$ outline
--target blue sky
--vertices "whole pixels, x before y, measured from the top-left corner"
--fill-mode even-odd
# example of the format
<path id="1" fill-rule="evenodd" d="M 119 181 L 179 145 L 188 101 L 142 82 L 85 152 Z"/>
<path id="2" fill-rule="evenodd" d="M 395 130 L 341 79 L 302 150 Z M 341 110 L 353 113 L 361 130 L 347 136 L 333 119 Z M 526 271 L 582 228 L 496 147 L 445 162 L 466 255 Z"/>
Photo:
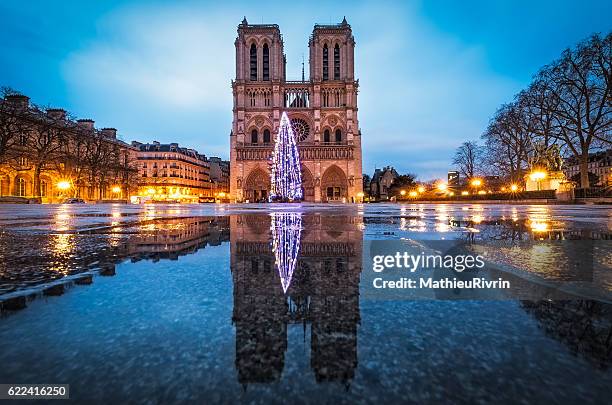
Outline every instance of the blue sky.
<path id="1" fill-rule="evenodd" d="M 6 1 L 0 2 L 0 36 L 0 86 L 10 86 L 30 96 L 38 104 L 65 108 L 77 117 L 95 119 L 97 127 L 115 126 L 123 140 L 174 142 L 197 149 L 203 153 L 228 158 L 232 106 L 230 82 L 234 74 L 234 45 L 236 27 L 245 15 L 251 23 L 278 23 L 284 36 L 288 79 L 300 78 L 302 54 L 308 55 L 307 39 L 315 23 L 339 22 L 345 14 L 356 39 L 356 74 L 360 81 L 359 116 L 363 136 L 364 172 L 371 173 L 375 166 L 393 165 L 401 172 L 417 173 L 422 180 L 445 176 L 455 148 L 464 140 L 478 138 L 497 107 L 527 85 L 538 68 L 556 58 L 562 50 L 594 32 L 607 32 L 611 29 L 612 1 L 490 1 L 326 2 L 114 1 Z"/>

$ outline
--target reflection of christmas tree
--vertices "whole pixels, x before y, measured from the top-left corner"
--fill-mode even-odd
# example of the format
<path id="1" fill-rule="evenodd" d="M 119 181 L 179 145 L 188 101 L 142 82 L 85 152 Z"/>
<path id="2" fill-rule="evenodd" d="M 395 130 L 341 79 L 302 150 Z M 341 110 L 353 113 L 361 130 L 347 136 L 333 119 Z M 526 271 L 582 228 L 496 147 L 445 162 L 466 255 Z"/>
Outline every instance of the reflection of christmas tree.
<path id="1" fill-rule="evenodd" d="M 278 134 L 275 141 L 275 145 L 271 165 L 271 182 L 270 201 L 294 201 L 302 199 L 302 192 L 301 169 L 300 160 L 294 133 L 286 112 L 283 112 L 280 123 Z"/>
<path id="2" fill-rule="evenodd" d="M 280 276 L 283 292 L 286 293 L 290 285 L 291 281 L 297 262 L 300 246 L 301 228 L 302 224 L 301 213 L 287 212 L 272 212 L 271 228 L 273 248 L 277 268 Z"/>

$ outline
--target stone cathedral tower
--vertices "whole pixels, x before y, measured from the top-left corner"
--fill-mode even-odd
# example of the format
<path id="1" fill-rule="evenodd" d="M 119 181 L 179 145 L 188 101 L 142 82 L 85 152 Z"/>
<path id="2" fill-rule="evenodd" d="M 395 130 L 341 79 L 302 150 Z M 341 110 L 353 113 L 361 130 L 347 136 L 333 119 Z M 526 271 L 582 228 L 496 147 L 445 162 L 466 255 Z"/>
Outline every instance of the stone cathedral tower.
<path id="1" fill-rule="evenodd" d="M 297 137 L 302 166 L 302 177 L 305 201 L 320 202 L 342 201 L 355 202 L 359 200 L 358 194 L 362 191 L 362 167 L 361 134 L 358 122 L 357 94 L 358 82 L 354 76 L 354 51 L 355 43 L 351 28 L 345 19 L 338 25 L 315 25 L 309 41 L 310 54 L 309 58 L 310 76 L 308 80 L 287 80 L 282 36 L 277 24 L 249 24 L 245 18 L 238 27 L 238 36 L 235 42 L 236 54 L 236 79 L 232 82 L 233 96 L 233 120 L 230 138 L 230 154 L 231 166 L 230 193 L 232 201 L 259 201 L 268 198 L 270 187 L 269 163 L 282 112 L 287 112 Z"/>

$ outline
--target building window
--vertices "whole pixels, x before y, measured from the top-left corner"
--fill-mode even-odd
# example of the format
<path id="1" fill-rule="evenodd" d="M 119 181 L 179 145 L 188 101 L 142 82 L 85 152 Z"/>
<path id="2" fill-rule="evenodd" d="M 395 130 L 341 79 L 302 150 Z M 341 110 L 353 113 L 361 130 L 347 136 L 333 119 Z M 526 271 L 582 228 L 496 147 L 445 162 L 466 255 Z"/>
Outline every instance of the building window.
<path id="1" fill-rule="evenodd" d="M 270 143 L 270 131 L 267 129 L 265 129 L 263 135 L 263 140 L 264 144 L 266 144 Z"/>
<path id="2" fill-rule="evenodd" d="M 329 79 L 328 66 L 329 68 L 328 51 L 328 47 L 326 43 L 323 48 L 323 80 L 327 80 Z"/>
<path id="3" fill-rule="evenodd" d="M 19 165 L 22 166 L 26 166 L 28 165 L 28 161 L 27 157 L 23 156 L 20 156 L 18 160 Z"/>
<path id="4" fill-rule="evenodd" d="M 264 98 L 265 106 L 267 107 L 271 106 L 271 93 L 269 92 L 265 92 L 265 100 Z"/>
<path id="5" fill-rule="evenodd" d="M 251 133 L 251 143 L 253 144 L 257 144 L 258 142 L 258 132 L 255 128 Z"/>
<path id="6" fill-rule="evenodd" d="M 269 48 L 267 44 L 264 44 L 263 49 L 263 80 L 265 81 L 269 80 Z"/>
<path id="7" fill-rule="evenodd" d="M 330 131 L 326 129 L 324 132 L 324 143 L 329 143 L 330 141 Z"/>
<path id="8" fill-rule="evenodd" d="M 19 142 L 20 145 L 22 146 L 26 146 L 27 142 L 27 137 L 24 135 L 20 135 Z"/>
<path id="9" fill-rule="evenodd" d="M 255 44 L 252 44 L 250 50 L 250 80 L 255 81 L 257 80 L 257 48 Z"/>
<path id="10" fill-rule="evenodd" d="M 17 190 L 18 196 L 23 197 L 27 196 L 26 195 L 26 182 L 23 178 L 19 178 L 17 182 Z"/>
<path id="11" fill-rule="evenodd" d="M 342 136 L 340 128 L 335 131 L 335 142 L 339 143 L 342 142 Z"/>
<path id="12" fill-rule="evenodd" d="M 339 46 L 337 43 L 334 48 L 334 80 L 339 80 L 340 78 L 340 51 Z"/>

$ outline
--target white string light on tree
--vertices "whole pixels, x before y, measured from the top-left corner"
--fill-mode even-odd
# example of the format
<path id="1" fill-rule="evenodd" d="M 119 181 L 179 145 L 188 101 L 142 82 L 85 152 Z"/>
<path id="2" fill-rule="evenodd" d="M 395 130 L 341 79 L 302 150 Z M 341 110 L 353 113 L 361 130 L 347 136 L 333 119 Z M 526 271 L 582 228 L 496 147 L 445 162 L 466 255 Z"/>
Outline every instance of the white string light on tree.
<path id="1" fill-rule="evenodd" d="M 303 196 L 300 159 L 294 132 L 286 112 L 282 113 L 278 134 L 275 141 L 275 145 L 271 162 L 271 182 L 270 201 L 280 201 L 284 202 L 301 200 Z"/>

